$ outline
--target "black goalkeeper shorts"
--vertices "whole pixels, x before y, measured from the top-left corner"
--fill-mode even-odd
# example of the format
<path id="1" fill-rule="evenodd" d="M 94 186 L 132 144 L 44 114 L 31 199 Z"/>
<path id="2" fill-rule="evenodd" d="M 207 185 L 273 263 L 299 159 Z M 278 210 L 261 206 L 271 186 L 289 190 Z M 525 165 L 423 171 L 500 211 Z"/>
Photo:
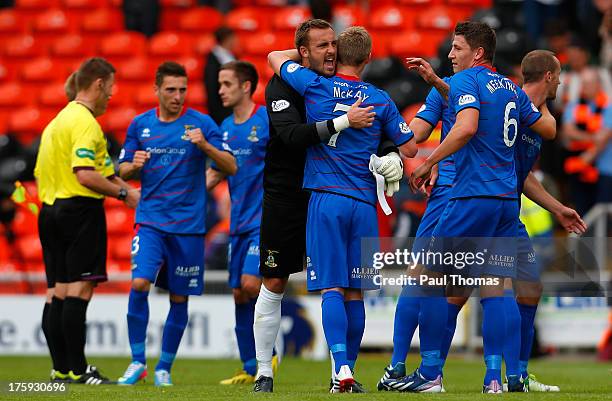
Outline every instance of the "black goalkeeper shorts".
<path id="1" fill-rule="evenodd" d="M 300 272 L 305 268 L 306 233 L 306 224 L 308 205 L 308 195 L 294 201 L 273 199 L 264 195 L 260 239 L 260 273 L 263 277 L 280 278 L 288 277 L 290 274 Z"/>
<path id="2" fill-rule="evenodd" d="M 54 206 L 43 203 L 38 218 L 38 226 L 39 238 L 41 243 L 47 283 L 47 288 L 51 288 L 55 287 L 56 275 L 60 265 L 64 263 L 59 247 L 58 226 L 55 219 L 54 210 Z"/>

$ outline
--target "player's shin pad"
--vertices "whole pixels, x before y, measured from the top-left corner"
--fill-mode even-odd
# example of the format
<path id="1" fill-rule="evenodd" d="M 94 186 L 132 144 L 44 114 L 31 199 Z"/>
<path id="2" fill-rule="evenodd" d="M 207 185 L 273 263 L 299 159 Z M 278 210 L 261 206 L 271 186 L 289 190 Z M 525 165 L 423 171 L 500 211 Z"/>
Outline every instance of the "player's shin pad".
<path id="1" fill-rule="evenodd" d="M 376 180 L 376 188 L 378 201 L 385 215 L 391 215 L 392 211 L 386 200 L 384 192 L 385 183 L 385 179 L 382 175 L 378 173 L 376 169 L 381 163 L 379 158 L 373 153 L 370 158 L 369 168 Z"/>

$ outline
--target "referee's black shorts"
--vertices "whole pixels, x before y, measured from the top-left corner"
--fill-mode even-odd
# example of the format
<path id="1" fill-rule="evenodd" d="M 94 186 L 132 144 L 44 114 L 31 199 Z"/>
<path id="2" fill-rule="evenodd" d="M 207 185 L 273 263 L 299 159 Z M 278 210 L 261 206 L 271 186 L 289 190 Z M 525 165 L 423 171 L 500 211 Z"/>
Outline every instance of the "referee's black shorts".
<path id="1" fill-rule="evenodd" d="M 54 204 L 55 217 L 58 225 L 59 241 L 59 250 L 64 256 L 64 264 L 58 266 L 56 273 L 56 282 L 67 283 L 82 281 L 89 281 L 102 282 L 107 280 L 106 266 L 107 248 L 107 235 L 105 214 L 103 206 L 103 199 L 97 199 L 86 197 L 74 197 L 66 199 L 57 199 Z"/>
<path id="2" fill-rule="evenodd" d="M 39 238 L 41 243 L 47 283 L 47 288 L 51 288 L 55 287 L 56 275 L 60 265 L 64 263 L 62 258 L 62 254 L 59 249 L 59 240 L 58 226 L 55 219 L 54 210 L 54 206 L 43 203 L 42 207 L 38 216 L 38 226 Z"/>
<path id="3" fill-rule="evenodd" d="M 308 196 L 306 192 L 303 197 L 294 200 L 279 199 L 264 195 L 261 225 L 260 242 L 260 273 L 263 277 L 278 278 L 288 277 L 290 274 L 302 271 L 305 265 L 306 231 L 306 224 L 308 205 Z"/>

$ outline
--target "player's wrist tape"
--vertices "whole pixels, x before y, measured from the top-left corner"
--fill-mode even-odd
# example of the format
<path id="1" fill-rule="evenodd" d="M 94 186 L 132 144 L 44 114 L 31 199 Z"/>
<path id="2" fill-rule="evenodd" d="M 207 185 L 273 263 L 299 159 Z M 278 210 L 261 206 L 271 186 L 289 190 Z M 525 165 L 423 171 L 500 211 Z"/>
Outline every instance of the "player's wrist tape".
<path id="1" fill-rule="evenodd" d="M 382 210 L 387 215 L 391 215 L 392 211 L 386 200 L 384 192 L 385 178 L 380 174 L 376 171 L 376 167 L 381 163 L 379 158 L 376 155 L 372 154 L 370 158 L 369 167 L 370 170 L 374 176 L 376 181 L 376 186 L 377 198 Z"/>
<path id="2" fill-rule="evenodd" d="M 350 124 L 348 117 L 348 114 L 344 114 L 343 116 L 337 117 L 332 120 L 335 131 L 335 133 L 338 133 L 347 128 L 349 128 Z"/>
<path id="3" fill-rule="evenodd" d="M 327 143 L 331 137 L 331 136 L 335 134 L 335 133 L 332 120 L 326 120 L 328 121 L 324 121 L 318 122 L 316 123 L 316 127 L 317 133 L 322 143 Z"/>

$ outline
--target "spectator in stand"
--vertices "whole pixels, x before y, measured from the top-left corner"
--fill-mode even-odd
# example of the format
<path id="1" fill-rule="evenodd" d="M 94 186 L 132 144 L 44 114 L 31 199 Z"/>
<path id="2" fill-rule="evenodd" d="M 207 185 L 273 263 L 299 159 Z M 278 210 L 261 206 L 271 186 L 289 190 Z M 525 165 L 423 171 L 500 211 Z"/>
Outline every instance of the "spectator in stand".
<path id="1" fill-rule="evenodd" d="M 236 59 L 235 52 L 238 42 L 235 32 L 230 28 L 224 26 L 217 29 L 214 34 L 217 44 L 211 51 L 207 57 L 204 75 L 204 82 L 207 93 L 207 105 L 208 113 L 218 125 L 231 114 L 232 110 L 223 106 L 218 92 L 220 88 L 218 81 L 218 76 L 221 65 L 225 64 Z"/>
<path id="2" fill-rule="evenodd" d="M 600 53 L 600 63 L 603 68 L 608 70 L 612 69 L 612 8 L 609 8 L 604 15 L 599 31 L 602 41 Z"/>
<path id="3" fill-rule="evenodd" d="M 561 83 L 558 90 L 557 103 L 557 110 L 563 110 L 568 103 L 576 102 L 580 100 L 581 92 L 581 82 L 582 72 L 589 67 L 590 54 L 584 42 L 581 38 L 574 35 L 567 50 L 567 65 L 563 66 L 568 69 L 562 72 L 560 77 Z M 612 93 L 612 84 L 609 71 L 603 68 L 598 68 L 597 70 L 602 87 L 605 93 Z"/>
<path id="4" fill-rule="evenodd" d="M 562 137 L 568 156 L 564 164 L 565 171 L 569 176 L 570 198 L 579 214 L 584 216 L 595 203 L 598 177 L 598 172 L 594 164 L 594 153 L 605 134 L 603 119 L 609 104 L 607 92 L 603 90 L 597 68 L 586 68 L 580 73 L 581 91 L 578 100 L 569 102 L 563 114 Z"/>
<path id="5" fill-rule="evenodd" d="M 601 151 L 601 153 L 597 156 L 596 165 L 599 171 L 599 177 L 597 191 L 597 203 L 612 203 L 612 106 L 609 105 L 605 110 L 604 119 L 604 126 L 597 136 L 598 136 L 595 147 L 596 151 Z"/>
<path id="6" fill-rule="evenodd" d="M 158 31 L 158 25 L 160 9 L 159 0 L 123 0 L 123 8 L 125 20 L 125 26 L 127 30 L 140 32 L 149 37 L 153 36 Z"/>
<path id="7" fill-rule="evenodd" d="M 523 12 L 525 16 L 525 29 L 531 40 L 537 45 L 542 33 L 542 27 L 546 26 L 546 23 L 553 18 L 557 17 L 559 13 L 559 7 L 562 0 L 525 0 L 523 3 Z"/>

